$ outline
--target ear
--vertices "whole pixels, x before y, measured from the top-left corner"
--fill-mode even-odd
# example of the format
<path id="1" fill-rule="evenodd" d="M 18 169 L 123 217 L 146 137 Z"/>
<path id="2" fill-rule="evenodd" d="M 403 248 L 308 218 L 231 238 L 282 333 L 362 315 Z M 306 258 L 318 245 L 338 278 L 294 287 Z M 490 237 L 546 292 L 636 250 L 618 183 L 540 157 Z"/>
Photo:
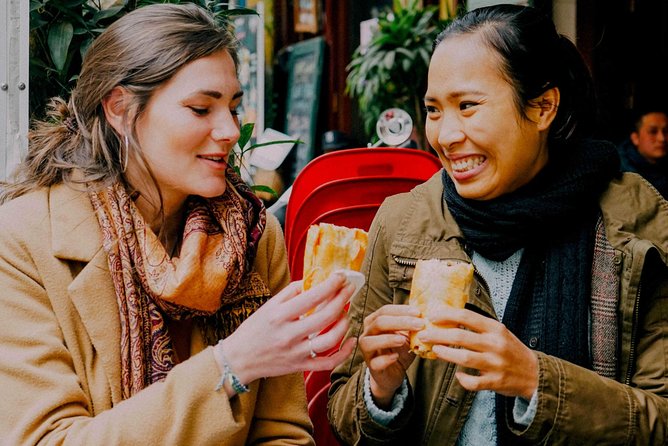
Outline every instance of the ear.
<path id="1" fill-rule="evenodd" d="M 633 131 L 630 135 L 630 139 L 634 146 L 635 144 L 636 148 L 639 144 L 639 134 L 637 131 Z"/>
<path id="2" fill-rule="evenodd" d="M 102 99 L 102 106 L 107 120 L 117 133 L 119 135 L 124 135 L 126 131 L 125 122 L 127 109 L 129 102 L 129 93 L 123 88 L 118 86 L 113 88 L 109 94 Z"/>
<path id="3" fill-rule="evenodd" d="M 557 113 L 560 101 L 560 91 L 556 86 L 548 89 L 535 99 L 531 101 L 534 106 L 534 111 L 532 114 L 534 122 L 536 123 L 539 131 L 547 130 L 555 118 Z"/>

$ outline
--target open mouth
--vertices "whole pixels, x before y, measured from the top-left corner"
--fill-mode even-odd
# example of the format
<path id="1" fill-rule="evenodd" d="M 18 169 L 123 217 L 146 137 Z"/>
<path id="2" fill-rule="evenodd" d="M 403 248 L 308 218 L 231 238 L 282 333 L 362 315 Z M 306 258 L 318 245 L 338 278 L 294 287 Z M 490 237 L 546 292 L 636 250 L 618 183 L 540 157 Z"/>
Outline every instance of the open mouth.
<path id="1" fill-rule="evenodd" d="M 482 156 L 472 156 L 470 157 L 462 158 L 455 161 L 451 161 L 451 165 L 454 172 L 460 173 L 464 173 L 468 171 L 472 170 L 484 163 L 486 157 Z"/>
<path id="2" fill-rule="evenodd" d="M 198 158 L 222 164 L 226 164 L 226 158 L 222 156 L 211 156 L 199 155 Z"/>

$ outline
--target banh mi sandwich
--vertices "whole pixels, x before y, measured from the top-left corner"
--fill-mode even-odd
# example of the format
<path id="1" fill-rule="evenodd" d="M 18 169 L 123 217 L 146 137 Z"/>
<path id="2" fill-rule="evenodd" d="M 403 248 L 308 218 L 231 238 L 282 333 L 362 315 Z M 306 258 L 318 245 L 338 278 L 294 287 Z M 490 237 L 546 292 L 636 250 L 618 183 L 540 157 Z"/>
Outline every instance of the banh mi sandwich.
<path id="1" fill-rule="evenodd" d="M 303 289 L 307 290 L 327 279 L 332 272 L 339 270 L 346 270 L 359 271 L 366 251 L 368 240 L 368 233 L 362 229 L 345 227 L 327 223 L 320 223 L 316 225 L 311 225 L 308 230 L 304 255 L 303 282 Z"/>
<path id="2" fill-rule="evenodd" d="M 435 325 L 430 322 L 430 315 L 436 310 L 443 306 L 450 306 L 463 309 L 468 299 L 469 290 L 473 280 L 474 267 L 469 263 L 447 260 L 432 259 L 430 260 L 418 260 L 415 267 L 409 299 L 409 305 L 416 307 L 421 312 L 421 317 L 425 319 L 425 329 Z M 432 345 L 418 340 L 417 336 L 419 332 L 409 332 L 410 348 L 418 356 L 429 359 L 435 359 L 436 355 L 431 350 Z"/>

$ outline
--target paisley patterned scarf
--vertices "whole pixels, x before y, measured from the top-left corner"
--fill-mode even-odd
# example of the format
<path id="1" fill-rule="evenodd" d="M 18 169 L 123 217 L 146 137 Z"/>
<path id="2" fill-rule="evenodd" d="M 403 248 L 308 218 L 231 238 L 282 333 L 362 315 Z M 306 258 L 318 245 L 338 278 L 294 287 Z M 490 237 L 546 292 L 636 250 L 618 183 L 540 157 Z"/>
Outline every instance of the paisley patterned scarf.
<path id="1" fill-rule="evenodd" d="M 227 168 L 228 187 L 223 195 L 210 199 L 192 196 L 188 201 L 179 257 L 171 258 L 156 235 L 147 224 L 123 185 L 118 183 L 102 189 L 91 188 L 89 195 L 97 216 L 119 307 L 121 327 L 122 398 L 128 398 L 152 383 L 162 380 L 176 363 L 174 348 L 168 332 L 165 318 L 180 319 L 193 318 L 201 328 L 206 341 L 210 346 L 230 334 L 254 311 L 270 297 L 270 290 L 252 266 L 266 221 L 266 211 L 262 203 L 233 170 Z"/>

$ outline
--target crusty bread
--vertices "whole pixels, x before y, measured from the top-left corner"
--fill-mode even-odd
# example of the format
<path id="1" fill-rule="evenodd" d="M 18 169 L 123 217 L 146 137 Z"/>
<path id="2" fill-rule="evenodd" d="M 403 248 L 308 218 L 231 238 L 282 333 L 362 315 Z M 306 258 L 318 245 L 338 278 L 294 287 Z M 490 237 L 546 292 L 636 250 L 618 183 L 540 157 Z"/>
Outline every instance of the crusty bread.
<path id="1" fill-rule="evenodd" d="M 435 310 L 445 305 L 459 308 L 463 308 L 467 301 L 470 287 L 473 280 L 473 266 L 469 263 L 447 260 L 433 259 L 429 260 L 418 260 L 415 267 L 409 299 L 409 305 L 415 306 L 420 312 L 425 321 L 425 329 L 433 325 L 430 321 L 430 314 Z M 418 356 L 429 359 L 435 359 L 436 355 L 431 350 L 431 344 L 421 342 L 417 337 L 418 332 L 410 332 L 410 348 Z"/>
<path id="2" fill-rule="evenodd" d="M 366 251 L 368 240 L 368 233 L 362 229 L 345 227 L 326 223 L 321 223 L 317 225 L 311 225 L 308 231 L 304 256 L 303 290 L 306 290 L 325 280 L 333 272 L 340 269 L 347 270 L 359 271 Z"/>

